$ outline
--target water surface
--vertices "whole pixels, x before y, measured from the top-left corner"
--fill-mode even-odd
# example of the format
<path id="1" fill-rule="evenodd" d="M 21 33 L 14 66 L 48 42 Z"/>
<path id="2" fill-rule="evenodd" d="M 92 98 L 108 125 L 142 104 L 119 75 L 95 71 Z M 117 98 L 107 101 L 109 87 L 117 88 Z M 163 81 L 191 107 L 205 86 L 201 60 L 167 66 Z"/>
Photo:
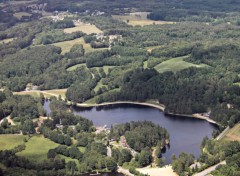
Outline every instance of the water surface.
<path id="1" fill-rule="evenodd" d="M 76 107 L 72 108 L 74 113 L 75 114 L 80 115 L 90 120 L 92 120 L 95 126 L 102 126 L 107 125 L 109 128 L 111 125 L 134 121 L 142 121 L 147 120 L 166 128 L 170 135 L 170 146 L 163 155 L 167 160 L 167 164 L 171 163 L 171 158 L 172 154 L 178 155 L 183 152 L 194 154 L 196 158 L 200 156 L 200 151 L 199 147 L 202 140 L 205 136 L 211 137 L 212 132 L 216 127 L 208 122 L 203 120 L 186 117 L 176 117 L 168 116 L 156 108 L 141 105 L 123 104 L 118 105 L 110 105 L 101 107 L 87 108 L 82 108 Z M 47 101 L 44 106 L 48 113 L 50 113 L 49 106 Z"/>

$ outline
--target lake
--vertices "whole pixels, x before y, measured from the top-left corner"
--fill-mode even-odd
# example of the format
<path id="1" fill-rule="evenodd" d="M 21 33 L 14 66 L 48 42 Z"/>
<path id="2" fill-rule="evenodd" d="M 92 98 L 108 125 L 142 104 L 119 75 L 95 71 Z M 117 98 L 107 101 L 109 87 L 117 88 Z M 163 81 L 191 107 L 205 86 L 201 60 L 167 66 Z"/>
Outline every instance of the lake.
<path id="1" fill-rule="evenodd" d="M 146 106 L 141 105 L 123 104 L 117 105 L 109 105 L 101 107 L 86 108 L 72 107 L 74 114 L 79 115 L 93 121 L 95 126 L 102 126 L 107 125 L 109 128 L 111 125 L 134 121 L 142 121 L 147 120 L 166 128 L 170 134 L 170 146 L 163 155 L 166 159 L 168 165 L 171 161 L 172 154 L 178 155 L 182 152 L 194 154 L 195 158 L 198 158 L 200 154 L 200 149 L 199 147 L 203 138 L 207 136 L 211 138 L 212 131 L 218 127 L 204 120 L 190 118 L 188 117 L 175 117 L 166 115 L 158 109 Z M 44 107 L 50 114 L 49 102 L 45 102 Z"/>

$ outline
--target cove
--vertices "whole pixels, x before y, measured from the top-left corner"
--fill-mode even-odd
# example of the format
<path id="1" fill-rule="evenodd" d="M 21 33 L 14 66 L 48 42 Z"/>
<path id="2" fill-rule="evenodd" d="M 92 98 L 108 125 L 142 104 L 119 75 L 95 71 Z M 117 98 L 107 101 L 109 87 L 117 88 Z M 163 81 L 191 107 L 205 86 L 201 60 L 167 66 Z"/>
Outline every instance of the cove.
<path id="1" fill-rule="evenodd" d="M 167 164 L 171 163 L 171 157 L 173 153 L 177 156 L 182 152 L 190 153 L 194 155 L 196 160 L 200 154 L 200 146 L 202 139 L 206 136 L 211 137 L 212 131 L 218 127 L 204 120 L 185 117 L 170 116 L 166 115 L 158 109 L 151 107 L 140 105 L 124 104 L 114 105 L 110 105 L 98 107 L 88 108 L 72 107 L 73 113 L 81 116 L 93 121 L 95 126 L 102 126 L 107 125 L 107 127 L 111 127 L 111 125 L 123 123 L 133 121 L 142 121 L 147 120 L 159 125 L 167 129 L 170 135 L 170 145 L 163 154 L 167 161 Z M 44 105 L 44 109 L 50 114 L 49 102 L 50 101 L 46 101 Z"/>

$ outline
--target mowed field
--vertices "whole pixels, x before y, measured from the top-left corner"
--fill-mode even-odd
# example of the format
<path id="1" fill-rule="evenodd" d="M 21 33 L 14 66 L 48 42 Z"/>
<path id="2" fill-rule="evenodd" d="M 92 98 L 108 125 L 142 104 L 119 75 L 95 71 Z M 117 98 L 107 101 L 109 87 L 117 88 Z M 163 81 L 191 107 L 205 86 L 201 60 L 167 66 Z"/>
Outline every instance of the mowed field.
<path id="1" fill-rule="evenodd" d="M 24 135 L 19 135 L 5 134 L 7 135 L 3 134 L 1 135 L 0 136 L 0 150 L 6 150 L 13 149 L 15 147 L 24 143 L 24 141 L 23 141 L 25 137 Z"/>
<path id="2" fill-rule="evenodd" d="M 147 15 L 150 13 L 146 12 L 134 12 L 136 13 L 132 13 L 124 15 L 113 15 L 112 17 L 115 19 L 123 21 L 129 24 L 130 25 L 135 26 L 139 25 L 142 26 L 156 24 L 173 24 L 176 22 L 166 21 L 155 21 L 147 19 Z"/>
<path id="3" fill-rule="evenodd" d="M 162 73 L 168 71 L 176 72 L 190 67 L 198 67 L 196 68 L 209 67 L 205 64 L 201 64 L 199 65 L 187 62 L 182 59 L 186 58 L 184 55 L 184 57 L 180 57 L 171 59 L 163 62 L 154 67 L 159 73 Z"/>
<path id="4" fill-rule="evenodd" d="M 76 44 L 82 44 L 84 48 L 86 53 L 92 52 L 94 51 L 106 49 L 106 48 L 93 49 L 90 45 L 91 44 L 86 44 L 83 38 L 77 38 L 79 39 L 69 40 L 71 41 L 67 41 L 55 43 L 51 44 L 58 47 L 60 47 L 62 50 L 62 54 L 64 54 L 70 51 L 71 47 Z"/>
<path id="5" fill-rule="evenodd" d="M 32 161 L 38 162 L 42 162 L 43 160 L 47 159 L 47 154 L 50 148 L 51 149 L 52 149 L 58 146 L 60 144 L 55 143 L 48 139 L 43 137 L 44 136 L 34 136 L 29 139 L 29 140 L 26 144 L 26 149 L 16 154 L 19 156 L 22 156 L 27 158 L 28 159 Z"/>
<path id="6" fill-rule="evenodd" d="M 64 29 L 64 32 L 67 33 L 71 33 L 79 31 L 83 32 L 89 35 L 90 34 L 97 33 L 95 34 L 100 33 L 102 33 L 102 31 L 94 25 L 87 23 L 77 22 L 79 23 L 75 23 L 75 27 L 72 28 L 68 28 Z"/>
<path id="7" fill-rule="evenodd" d="M 240 143 L 240 124 L 238 124 L 236 125 L 228 131 L 226 133 L 224 137 L 223 136 L 223 140 L 230 141 L 239 141 Z"/>

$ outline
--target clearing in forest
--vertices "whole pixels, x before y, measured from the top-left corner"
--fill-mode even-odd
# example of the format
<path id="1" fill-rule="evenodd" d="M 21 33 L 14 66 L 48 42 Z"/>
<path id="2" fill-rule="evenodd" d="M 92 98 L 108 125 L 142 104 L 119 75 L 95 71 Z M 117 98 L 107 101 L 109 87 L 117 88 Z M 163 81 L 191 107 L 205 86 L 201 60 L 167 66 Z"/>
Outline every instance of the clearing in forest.
<path id="1" fill-rule="evenodd" d="M 239 141 L 240 143 L 240 124 L 235 125 L 233 128 L 229 129 L 229 132 L 228 130 L 223 138 L 223 140 L 230 141 Z"/>
<path id="2" fill-rule="evenodd" d="M 173 24 L 176 22 L 166 21 L 156 21 L 148 19 L 147 16 L 150 13 L 148 12 L 134 12 L 136 13 L 131 13 L 124 15 L 113 15 L 112 17 L 115 19 L 123 21 L 129 24 L 130 25 L 135 26 L 139 25 L 142 26 L 156 24 Z"/>
<path id="3" fill-rule="evenodd" d="M 28 16 L 32 16 L 32 14 L 25 12 L 17 12 L 19 13 L 14 13 L 13 16 L 14 16 L 19 19 L 20 19 L 25 16 L 30 17 Z"/>
<path id="4" fill-rule="evenodd" d="M 26 149 L 16 154 L 23 157 L 25 157 L 32 161 L 41 162 L 47 159 L 47 154 L 50 148 L 51 149 L 52 149 L 58 146 L 60 144 L 55 143 L 52 141 L 48 139 L 43 137 L 44 136 L 34 136 L 29 139 L 29 140 L 26 144 Z"/>
<path id="5" fill-rule="evenodd" d="M 162 73 L 168 71 L 177 72 L 190 67 L 196 67 L 198 68 L 207 67 L 209 66 L 205 64 L 201 64 L 199 65 L 195 64 L 184 61 L 184 59 L 187 57 L 185 56 L 183 57 L 179 57 L 168 60 L 163 62 L 159 64 L 154 67 L 159 73 Z"/>
<path id="6" fill-rule="evenodd" d="M 4 44 L 5 42 L 5 44 L 9 43 L 15 39 L 13 38 L 10 38 L 6 39 L 0 40 L 0 44 Z"/>
<path id="7" fill-rule="evenodd" d="M 90 46 L 90 44 L 86 44 L 83 38 L 79 38 L 77 39 L 66 41 L 55 43 L 51 44 L 53 45 L 61 48 L 62 50 L 62 54 L 64 54 L 68 52 L 69 52 L 73 45 L 78 44 L 82 44 L 84 48 L 86 53 L 87 53 L 99 50 L 105 49 L 107 48 L 101 48 L 95 49 Z"/>
<path id="8" fill-rule="evenodd" d="M 1 135 L 0 136 L 0 151 L 3 150 L 9 150 L 14 148 L 15 147 L 24 143 L 24 140 L 25 136 L 23 135 L 17 135 L 7 134 L 3 134 Z"/>
<path id="9" fill-rule="evenodd" d="M 76 22 L 75 25 L 75 27 L 69 28 L 64 29 L 64 32 L 67 33 L 71 33 L 75 32 L 80 31 L 89 35 L 90 34 L 97 33 L 95 34 L 100 33 L 102 33 L 102 31 L 94 25 L 87 23 L 80 22 Z"/>
<path id="10" fill-rule="evenodd" d="M 86 64 L 84 63 L 80 64 L 77 64 L 73 66 L 67 68 L 67 71 L 72 72 L 70 71 L 74 71 L 78 68 L 84 66 L 86 67 Z"/>

